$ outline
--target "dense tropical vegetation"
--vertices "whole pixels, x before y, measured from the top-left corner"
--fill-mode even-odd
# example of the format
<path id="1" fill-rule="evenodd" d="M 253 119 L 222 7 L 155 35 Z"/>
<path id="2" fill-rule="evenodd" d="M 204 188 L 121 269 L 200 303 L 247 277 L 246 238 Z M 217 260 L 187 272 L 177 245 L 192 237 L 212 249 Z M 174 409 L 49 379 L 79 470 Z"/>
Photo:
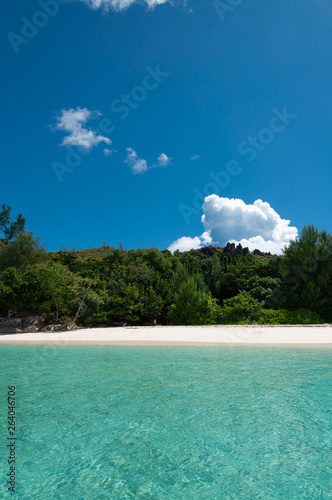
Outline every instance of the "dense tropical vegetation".
<path id="1" fill-rule="evenodd" d="M 85 326 L 126 324 L 135 325 L 159 323 L 164 324 L 196 325 L 213 324 L 295 324 L 332 322 L 332 236 L 311 226 L 304 227 L 299 237 L 286 248 L 281 256 L 252 252 L 230 244 L 223 248 L 211 246 L 182 253 L 177 250 L 173 255 L 169 250 L 160 251 L 156 248 L 131 250 L 110 247 L 105 244 L 100 248 L 79 251 L 63 249 L 56 252 L 47 252 L 36 237 L 25 229 L 25 220 L 20 213 L 16 221 L 11 221 L 11 209 L 4 204 L 0 213 L 0 315 L 48 312 L 55 322 L 75 322 Z"/>

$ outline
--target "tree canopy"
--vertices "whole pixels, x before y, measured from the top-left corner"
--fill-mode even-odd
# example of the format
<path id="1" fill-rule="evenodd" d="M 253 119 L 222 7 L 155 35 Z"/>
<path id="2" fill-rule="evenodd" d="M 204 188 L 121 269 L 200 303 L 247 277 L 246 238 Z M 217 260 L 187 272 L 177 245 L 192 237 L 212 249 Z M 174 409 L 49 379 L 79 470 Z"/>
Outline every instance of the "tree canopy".
<path id="1" fill-rule="evenodd" d="M 11 207 L 4 204 L 1 208 L 0 217 L 0 230 L 3 234 L 3 241 L 10 241 L 17 235 L 25 230 L 26 219 L 24 218 L 22 214 L 19 214 L 16 221 L 11 221 Z"/>
<path id="2" fill-rule="evenodd" d="M 46 252 L 32 233 L 25 232 L 25 219 L 21 217 L 13 224 L 10 220 L 10 207 L 3 206 L 1 228 L 5 236 L 0 242 L 0 314 L 31 312 L 47 312 L 58 321 L 66 322 L 75 320 L 82 325 L 155 324 L 197 324 L 267 323 L 271 324 L 321 322 L 332 321 L 332 236 L 325 231 L 319 231 L 312 226 L 304 227 L 298 239 L 292 242 L 280 256 L 244 252 L 239 245 L 233 253 L 229 244 L 224 248 L 212 246 L 181 253 L 153 248 L 126 251 L 121 245 L 116 249 L 105 245 L 100 248 L 79 251 L 64 249 L 57 252 Z"/>

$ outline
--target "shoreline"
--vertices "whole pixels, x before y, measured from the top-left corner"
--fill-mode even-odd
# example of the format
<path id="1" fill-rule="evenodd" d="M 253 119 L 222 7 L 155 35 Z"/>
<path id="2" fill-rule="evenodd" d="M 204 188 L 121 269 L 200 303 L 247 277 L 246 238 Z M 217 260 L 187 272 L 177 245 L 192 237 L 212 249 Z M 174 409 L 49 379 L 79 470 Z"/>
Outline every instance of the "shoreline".
<path id="1" fill-rule="evenodd" d="M 38 345 L 44 344 L 63 345 L 145 345 L 185 346 L 246 345 L 319 346 L 332 347 L 332 325 L 328 324 L 321 325 L 225 325 L 191 326 L 150 326 L 114 327 L 81 329 L 59 332 L 44 332 L 9 334 L 0 334 L 0 344 L 15 345 L 19 344 Z"/>

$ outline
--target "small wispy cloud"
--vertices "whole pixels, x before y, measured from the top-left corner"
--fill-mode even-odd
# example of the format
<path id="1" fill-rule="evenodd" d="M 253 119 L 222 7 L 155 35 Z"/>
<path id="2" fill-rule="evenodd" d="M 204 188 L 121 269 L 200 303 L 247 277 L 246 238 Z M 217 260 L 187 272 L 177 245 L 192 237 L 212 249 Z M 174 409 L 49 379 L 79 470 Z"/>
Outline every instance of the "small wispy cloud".
<path id="1" fill-rule="evenodd" d="M 193 156 L 189 159 L 194 161 L 200 159 L 200 156 L 196 154 L 196 155 Z"/>
<path id="2" fill-rule="evenodd" d="M 88 150 L 103 142 L 110 145 L 112 141 L 107 137 L 98 134 L 85 126 L 88 121 L 101 115 L 100 111 L 90 111 L 89 109 L 77 107 L 76 109 L 71 108 L 67 110 L 63 109 L 60 115 L 56 117 L 57 122 L 54 128 L 57 130 L 61 130 L 69 134 L 62 141 L 61 146 L 77 146 L 83 149 Z"/>
<path id="3" fill-rule="evenodd" d="M 118 152 L 116 151 L 118 150 L 105 148 L 104 147 L 103 152 L 106 157 L 109 157 Z"/>
<path id="4" fill-rule="evenodd" d="M 163 167 L 167 167 L 171 162 L 171 158 L 166 155 L 165 153 L 161 153 L 158 157 L 156 163 L 154 163 L 150 166 L 147 165 L 147 161 L 145 159 L 139 158 L 136 152 L 133 148 L 129 147 L 125 150 L 127 151 L 127 156 L 125 162 L 129 165 L 131 170 L 134 175 L 139 174 L 143 174 L 147 171 L 154 168 Z"/>
<path id="5" fill-rule="evenodd" d="M 146 160 L 139 158 L 135 150 L 129 147 L 128 149 L 127 147 L 127 157 L 125 161 L 130 167 L 131 170 L 134 175 L 139 174 L 144 174 L 148 169 L 147 163 Z"/>
<path id="6" fill-rule="evenodd" d="M 164 167 L 168 166 L 170 164 L 171 160 L 166 154 L 162 153 L 162 155 L 161 153 L 157 159 L 157 166 Z"/>
<path id="7" fill-rule="evenodd" d="M 135 0 L 75 0 L 83 2 L 91 8 L 96 10 L 100 8 L 107 10 L 111 9 L 115 11 L 119 11 L 124 10 L 128 8 L 132 5 L 136 3 L 142 3 L 146 5 L 150 9 L 152 9 L 159 5 L 169 2 L 169 0 L 143 0 L 139 1 Z"/>

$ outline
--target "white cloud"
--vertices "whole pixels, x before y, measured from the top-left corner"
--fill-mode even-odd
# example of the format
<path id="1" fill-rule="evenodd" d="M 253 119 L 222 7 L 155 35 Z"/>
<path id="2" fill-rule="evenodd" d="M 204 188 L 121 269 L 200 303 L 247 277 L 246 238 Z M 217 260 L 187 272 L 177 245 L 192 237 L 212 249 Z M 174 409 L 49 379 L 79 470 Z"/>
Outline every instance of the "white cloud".
<path id="1" fill-rule="evenodd" d="M 166 154 L 162 153 L 157 157 L 157 163 L 153 163 L 150 167 L 147 164 L 146 160 L 139 158 L 135 150 L 129 147 L 127 150 L 127 157 L 125 163 L 129 164 L 131 171 L 135 174 L 144 174 L 148 170 L 159 167 L 165 167 L 170 164 L 171 160 Z"/>
<path id="2" fill-rule="evenodd" d="M 196 154 L 196 155 L 193 156 L 189 159 L 194 161 L 200 159 L 200 156 Z"/>
<path id="3" fill-rule="evenodd" d="M 90 129 L 86 128 L 85 127 L 86 122 L 96 117 L 101 115 L 101 113 L 97 111 L 93 112 L 86 108 L 77 107 L 76 109 L 71 108 L 67 110 L 63 109 L 58 117 L 55 129 L 64 131 L 70 133 L 62 141 L 61 146 L 77 146 L 82 148 L 88 150 L 102 142 L 110 145 L 112 141 L 108 138 L 98 134 Z"/>
<path id="4" fill-rule="evenodd" d="M 204 232 L 201 236 L 192 238 L 190 237 L 184 237 L 180 238 L 172 243 L 168 248 L 172 253 L 177 250 L 182 251 L 180 252 L 188 251 L 192 249 L 198 249 L 210 244 L 211 244 L 212 240 L 211 236 L 208 232 Z"/>
<path id="5" fill-rule="evenodd" d="M 136 3 L 141 3 L 146 5 L 150 10 L 157 6 L 168 2 L 170 0 L 139 0 L 141 1 L 135 0 L 75 0 L 78 1 L 82 1 L 86 4 L 93 9 L 97 9 L 102 8 L 106 10 L 113 9 L 111 10 L 118 11 L 125 10 L 133 4 Z"/>
<path id="6" fill-rule="evenodd" d="M 172 253 L 177 250 L 182 251 L 180 252 L 188 251 L 192 249 L 198 249 L 202 247 L 202 242 L 200 238 L 201 237 L 193 237 L 195 238 L 187 237 L 182 237 L 172 243 L 168 248 Z"/>
<path id="7" fill-rule="evenodd" d="M 200 237 L 200 238 L 202 242 L 202 246 L 210 245 L 212 242 L 212 238 L 209 232 L 204 232 Z"/>
<path id="8" fill-rule="evenodd" d="M 134 175 L 139 174 L 144 174 L 148 169 L 147 163 L 145 159 L 140 159 L 137 154 L 136 151 L 131 148 L 127 148 L 127 157 L 125 161 L 129 165 L 131 170 Z"/>
<path id="9" fill-rule="evenodd" d="M 247 239 L 242 239 L 238 241 L 234 240 L 230 240 L 229 239 L 230 243 L 235 243 L 236 245 L 241 244 L 242 248 L 248 247 L 250 251 L 257 249 L 263 252 L 274 254 L 281 254 L 282 249 L 289 244 L 289 241 L 282 242 L 270 240 L 266 240 L 261 236 L 257 236 Z"/>
<path id="10" fill-rule="evenodd" d="M 283 248 L 288 245 L 290 241 L 295 239 L 298 234 L 298 230 L 294 227 L 290 226 L 290 221 L 281 218 L 273 208 L 268 203 L 258 199 L 252 204 L 245 204 L 243 200 L 218 197 L 217 195 L 211 195 L 206 197 L 203 205 L 203 214 L 202 219 L 205 229 L 205 233 L 200 237 L 191 238 L 193 246 L 190 248 L 199 248 L 197 238 L 202 242 L 201 246 L 205 246 L 203 235 L 216 245 L 223 246 L 229 241 L 247 247 L 251 250 L 258 249 L 264 252 L 270 252 L 274 254 L 280 254 Z M 177 245 L 181 244 L 182 237 L 169 247 L 170 249 Z M 190 242 L 186 241 L 187 250 Z"/>
<path id="11" fill-rule="evenodd" d="M 157 159 L 157 166 L 164 167 L 168 166 L 171 161 L 171 157 L 170 159 L 166 154 L 162 153 L 162 155 L 161 153 Z"/>
<path id="12" fill-rule="evenodd" d="M 113 154 L 117 153 L 117 150 L 113 149 L 104 148 L 103 151 L 104 155 L 108 157 L 113 155 Z"/>

